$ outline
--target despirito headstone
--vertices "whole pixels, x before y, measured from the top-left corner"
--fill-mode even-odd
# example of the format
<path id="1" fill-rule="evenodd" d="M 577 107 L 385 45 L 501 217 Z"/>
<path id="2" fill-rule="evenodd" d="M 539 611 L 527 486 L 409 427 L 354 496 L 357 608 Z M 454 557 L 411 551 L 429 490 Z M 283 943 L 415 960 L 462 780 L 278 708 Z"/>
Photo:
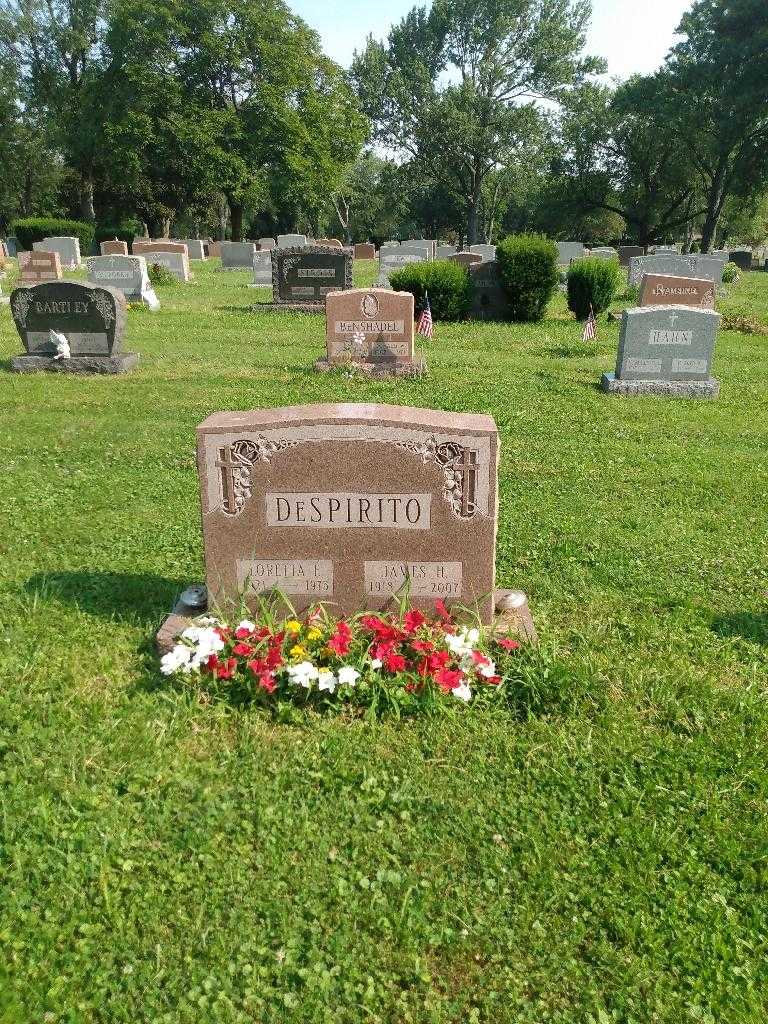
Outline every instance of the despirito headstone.
<path id="1" fill-rule="evenodd" d="M 62 272 L 59 254 L 55 252 L 35 251 L 31 252 L 18 252 L 19 284 L 36 284 L 44 282 L 62 280 Z"/>
<path id="2" fill-rule="evenodd" d="M 256 250 L 253 255 L 253 285 L 256 287 L 265 287 L 272 288 L 272 252 L 269 250 Z"/>
<path id="3" fill-rule="evenodd" d="M 120 373 L 133 367 L 139 359 L 135 354 L 121 352 L 121 343 L 126 323 L 126 301 L 122 293 L 114 288 L 70 281 L 58 281 L 16 288 L 11 295 L 11 308 L 15 323 L 27 354 L 12 359 L 11 368 L 18 372 L 30 372 L 41 369 L 77 373 Z M 54 336 L 64 337 L 71 358 L 55 359 L 58 352 Z"/>
<path id="4" fill-rule="evenodd" d="M 372 260 L 376 258 L 376 252 L 375 245 L 368 243 L 359 243 L 354 246 L 354 258 L 357 260 Z"/>
<path id="5" fill-rule="evenodd" d="M 203 240 L 197 239 L 186 239 L 180 241 L 187 246 L 188 254 L 190 260 L 203 260 L 207 259 L 205 251 L 205 244 Z"/>
<path id="6" fill-rule="evenodd" d="M 348 615 L 366 609 L 395 608 L 398 596 L 408 589 L 410 602 L 431 613 L 437 599 L 475 609 L 484 623 L 492 621 L 494 605 L 497 502 L 498 433 L 491 417 L 365 403 L 310 406 L 215 414 L 198 426 L 198 461 L 208 597 L 213 607 L 225 607 L 242 593 L 251 606 L 267 591 L 278 589 L 288 595 L 298 613 L 321 601 L 338 614 Z"/>
<path id="7" fill-rule="evenodd" d="M 330 247 L 308 246 L 293 248 L 277 248 L 272 253 L 273 285 L 273 302 L 278 305 L 291 305 L 305 308 L 314 306 L 324 310 L 326 297 L 329 293 L 352 288 L 352 250 Z"/>
<path id="8" fill-rule="evenodd" d="M 583 243 L 572 241 L 561 241 L 556 243 L 558 248 L 559 258 L 558 262 L 560 266 L 569 266 L 572 260 L 584 258 L 585 252 L 585 247 Z"/>
<path id="9" fill-rule="evenodd" d="M 115 255 L 128 256 L 128 247 L 125 241 L 115 239 L 113 240 L 105 240 L 100 243 L 101 256 Z"/>
<path id="10" fill-rule="evenodd" d="M 56 252 L 59 256 L 62 269 L 77 269 L 81 264 L 81 259 L 79 239 L 75 237 L 62 236 L 46 237 L 41 241 L 33 243 L 33 250 L 37 252 Z"/>
<path id="11" fill-rule="evenodd" d="M 153 311 L 157 311 L 161 306 L 148 277 L 146 258 L 139 255 L 108 255 L 110 256 L 91 257 L 86 260 L 89 282 L 114 288 L 122 292 L 128 303 L 143 302 Z"/>
<path id="12" fill-rule="evenodd" d="M 220 246 L 220 252 L 222 264 L 221 269 L 225 271 L 252 270 L 253 264 L 253 255 L 257 251 L 254 242 L 233 242 L 221 241 Z"/>
<path id="13" fill-rule="evenodd" d="M 666 275 L 646 275 L 642 280 L 638 304 L 642 307 L 654 305 L 680 305 L 711 309 L 715 307 L 715 289 L 713 281 L 693 278 L 679 278 Z"/>
<path id="14" fill-rule="evenodd" d="M 477 244 L 470 246 L 469 252 L 479 254 L 482 258 L 483 262 L 488 262 L 496 259 L 496 246 L 485 244 Z"/>
<path id="15" fill-rule="evenodd" d="M 308 240 L 306 235 L 298 234 L 286 234 L 282 235 L 278 235 L 277 242 L 277 248 L 296 248 L 308 246 Z"/>
<path id="16" fill-rule="evenodd" d="M 649 395 L 659 397 L 714 398 L 719 394 L 719 383 L 710 375 L 720 315 L 711 309 L 666 305 L 624 310 L 615 373 L 602 375 L 602 387 L 606 392 L 626 396 Z"/>
<path id="17" fill-rule="evenodd" d="M 493 260 L 470 266 L 469 270 L 472 287 L 472 318 L 479 320 L 510 320 L 508 297 L 500 281 L 497 262 Z"/>
<path id="18" fill-rule="evenodd" d="M 630 263 L 630 259 L 637 257 L 642 257 L 644 254 L 644 250 L 642 246 L 623 246 L 618 249 L 619 262 L 622 267 L 629 267 Z"/>
<path id="19" fill-rule="evenodd" d="M 372 376 L 418 376 L 424 371 L 424 360 L 416 357 L 414 346 L 414 296 L 410 293 L 379 289 L 357 289 L 327 295 L 326 303 L 326 358 L 315 363 L 315 369 L 322 371 L 338 366 L 353 366 L 358 370 Z"/>

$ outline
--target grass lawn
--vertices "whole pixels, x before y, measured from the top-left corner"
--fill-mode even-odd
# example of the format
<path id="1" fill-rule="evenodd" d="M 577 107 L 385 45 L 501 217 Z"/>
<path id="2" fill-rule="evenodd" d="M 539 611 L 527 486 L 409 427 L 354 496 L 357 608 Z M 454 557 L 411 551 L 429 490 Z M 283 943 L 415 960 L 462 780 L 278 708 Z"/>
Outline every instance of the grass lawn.
<path id="1" fill-rule="evenodd" d="M 161 312 L 130 311 L 125 349 L 142 353 L 139 370 L 119 379 L 11 375 L 6 361 L 22 349 L 7 306 L 0 308 L 0 608 L 0 1023 L 5 1024 L 266 1024 L 507 1024 L 764 1024 L 768 1016 L 768 528 L 768 337 L 722 332 L 714 359 L 723 394 L 716 402 L 610 399 L 596 388 L 602 371 L 614 368 L 618 323 L 601 323 L 598 343 L 585 345 L 560 296 L 538 325 L 439 325 L 427 351 L 430 374 L 422 381 L 373 382 L 311 372 L 324 347 L 324 318 L 250 312 L 249 276 L 195 264 L 194 284 L 160 290 Z M 373 401 L 493 414 L 502 438 L 498 581 L 528 591 L 542 645 L 523 657 L 528 689 L 513 709 L 458 708 L 441 719 L 373 722 L 310 716 L 288 726 L 259 713 L 204 702 L 159 676 L 151 638 L 180 588 L 203 574 L 193 429 L 212 411 L 338 400 Z M 724 303 L 768 322 L 768 273 L 745 276 Z M 373 263 L 355 268 L 361 284 L 373 280 Z"/>

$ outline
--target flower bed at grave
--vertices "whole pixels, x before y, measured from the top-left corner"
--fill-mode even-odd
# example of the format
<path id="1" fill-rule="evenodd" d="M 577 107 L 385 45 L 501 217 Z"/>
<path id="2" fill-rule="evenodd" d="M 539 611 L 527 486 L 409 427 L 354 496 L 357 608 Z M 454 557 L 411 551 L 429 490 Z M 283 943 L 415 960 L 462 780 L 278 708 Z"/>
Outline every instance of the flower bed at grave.
<path id="1" fill-rule="evenodd" d="M 311 609 L 304 618 L 276 619 L 266 608 L 259 623 L 245 618 L 234 626 L 211 616 L 200 617 L 180 635 L 174 648 L 161 659 L 161 673 L 193 681 L 240 699 L 269 704 L 284 701 L 346 702 L 355 705 L 417 710 L 437 706 L 442 700 L 469 702 L 479 691 L 502 693 L 511 677 L 514 653 L 521 647 L 517 640 L 496 635 L 494 631 L 458 625 L 442 602 L 436 602 L 436 617 L 431 619 L 415 608 L 403 608 L 398 615 L 361 614 L 348 619 L 333 619 L 322 606 Z"/>

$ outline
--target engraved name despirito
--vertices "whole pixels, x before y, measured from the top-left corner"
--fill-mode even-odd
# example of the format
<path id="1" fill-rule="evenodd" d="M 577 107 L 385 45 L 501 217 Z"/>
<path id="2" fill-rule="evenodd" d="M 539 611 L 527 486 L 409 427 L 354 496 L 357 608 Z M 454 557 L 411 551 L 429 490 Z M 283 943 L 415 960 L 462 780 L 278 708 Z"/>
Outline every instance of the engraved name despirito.
<path id="1" fill-rule="evenodd" d="M 265 496 L 266 522 L 269 527 L 302 527 L 327 529 L 366 528 L 385 528 L 429 530 L 431 521 L 431 494 L 367 494 L 343 492 L 319 493 L 278 493 L 268 492 Z"/>

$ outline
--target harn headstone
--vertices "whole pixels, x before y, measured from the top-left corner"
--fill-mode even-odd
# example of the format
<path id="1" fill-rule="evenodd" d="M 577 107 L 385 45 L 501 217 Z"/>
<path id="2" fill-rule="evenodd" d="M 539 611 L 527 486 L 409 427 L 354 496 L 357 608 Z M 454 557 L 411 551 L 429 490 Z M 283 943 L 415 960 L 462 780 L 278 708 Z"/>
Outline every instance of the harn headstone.
<path id="1" fill-rule="evenodd" d="M 326 299 L 326 357 L 316 362 L 315 369 L 322 372 L 338 367 L 350 366 L 370 376 L 420 376 L 425 370 L 424 358 L 416 355 L 414 345 L 414 296 L 410 293 L 371 288 L 353 290 L 329 294 Z"/>
<path id="2" fill-rule="evenodd" d="M 684 306 L 666 305 L 633 308 L 624 310 L 615 373 L 603 374 L 601 386 L 608 393 L 627 397 L 644 396 L 713 399 L 719 395 L 719 382 L 712 377 L 711 371 L 715 343 L 721 315 L 714 310 Z"/>
<path id="3" fill-rule="evenodd" d="M 234 242 L 220 241 L 221 271 L 228 271 L 252 270 L 253 264 L 253 254 L 257 251 L 254 242 Z"/>
<path id="4" fill-rule="evenodd" d="M 253 255 L 253 287 L 263 287 L 272 288 L 272 250 L 256 250 Z"/>
<path id="5" fill-rule="evenodd" d="M 19 284 L 35 284 L 53 281 L 62 280 L 62 271 L 59 254 L 55 252 L 34 251 L 30 252 L 23 251 L 18 253 Z"/>
<path id="6" fill-rule="evenodd" d="M 143 303 L 153 311 L 159 310 L 160 303 L 149 280 L 145 257 L 138 255 L 108 255 L 110 256 L 91 257 L 86 260 L 89 282 L 95 284 L 114 288 L 122 292 L 128 303 Z"/>
<path id="7" fill-rule="evenodd" d="M 474 320 L 495 320 L 502 321 L 510 319 L 508 297 L 500 281 L 497 262 L 493 260 L 470 266 L 469 270 L 472 287 L 472 306 L 471 315 Z"/>
<path id="8" fill-rule="evenodd" d="M 713 281 L 693 278 L 679 278 L 666 275 L 647 275 L 642 278 L 638 305 L 642 307 L 657 305 L 682 305 L 714 310 L 715 304 L 715 289 Z"/>
<path id="9" fill-rule="evenodd" d="M 100 251 L 102 256 L 116 255 L 123 256 L 128 256 L 128 247 L 125 241 L 116 239 L 112 240 L 105 240 L 100 243 Z"/>
<path id="10" fill-rule="evenodd" d="M 124 372 L 134 367 L 138 361 L 138 355 L 120 351 L 126 324 L 126 301 L 122 293 L 114 288 L 71 281 L 58 281 L 38 285 L 16 287 L 11 296 L 11 309 L 15 324 L 26 350 L 25 354 L 11 359 L 11 369 L 16 372 L 53 371 L 57 372 L 113 374 Z M 53 332 L 66 338 L 70 356 L 62 358 L 57 355 L 56 345 L 52 337 Z"/>
<path id="11" fill-rule="evenodd" d="M 331 293 L 352 288 L 352 250 L 334 247 L 307 246 L 294 248 L 277 248 L 272 253 L 272 269 L 273 307 L 280 309 L 290 308 L 301 311 L 324 311 L 326 296 Z M 270 308 L 262 305 L 256 309 Z"/>
<path id="12" fill-rule="evenodd" d="M 644 250 L 642 246 L 631 246 L 621 246 L 618 250 L 619 262 L 622 267 L 629 267 L 631 259 L 644 256 Z"/>
<path id="13" fill-rule="evenodd" d="M 56 252 L 59 256 L 62 269 L 76 269 L 81 266 L 81 257 L 79 239 L 75 237 L 63 236 L 52 236 L 33 243 L 33 251 L 40 252 Z"/>
<path id="14" fill-rule="evenodd" d="M 371 243 L 357 243 L 354 247 L 354 259 L 359 260 L 374 260 L 376 257 L 376 251 L 375 246 Z"/>

